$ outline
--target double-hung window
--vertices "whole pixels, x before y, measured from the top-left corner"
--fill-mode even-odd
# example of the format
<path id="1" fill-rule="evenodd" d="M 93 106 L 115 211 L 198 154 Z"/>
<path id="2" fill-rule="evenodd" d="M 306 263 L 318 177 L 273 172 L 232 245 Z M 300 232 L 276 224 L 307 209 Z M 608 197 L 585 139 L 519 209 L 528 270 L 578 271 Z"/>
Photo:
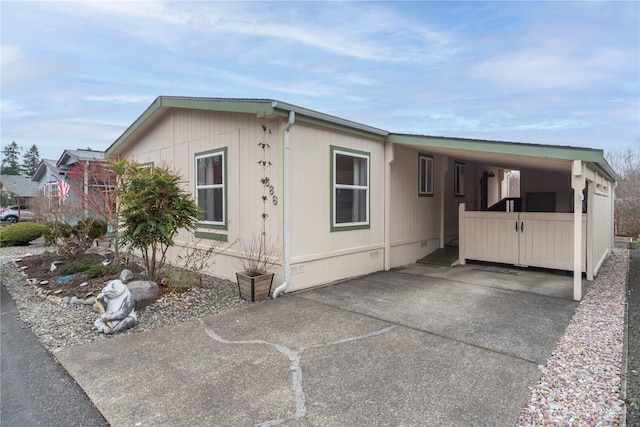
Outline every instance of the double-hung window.
<path id="1" fill-rule="evenodd" d="M 369 226 L 370 170 L 370 153 L 344 149 L 331 146 L 332 168 L 332 229 L 341 229 L 353 227 L 358 228 Z"/>
<path id="2" fill-rule="evenodd" d="M 419 196 L 433 196 L 434 192 L 433 187 L 434 174 L 433 161 L 433 156 L 427 155 L 428 154 L 419 153 Z"/>
<path id="3" fill-rule="evenodd" d="M 203 153 L 196 154 L 196 201 L 202 213 L 202 223 L 218 226 L 225 226 L 226 206 L 225 182 L 226 178 L 226 149 L 222 149 Z"/>

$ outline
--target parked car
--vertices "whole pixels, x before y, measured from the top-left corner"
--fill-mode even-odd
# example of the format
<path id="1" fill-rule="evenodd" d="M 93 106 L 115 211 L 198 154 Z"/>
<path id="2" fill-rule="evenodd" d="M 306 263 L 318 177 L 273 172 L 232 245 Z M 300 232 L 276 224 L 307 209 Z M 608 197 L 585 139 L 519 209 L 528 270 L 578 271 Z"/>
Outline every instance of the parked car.
<path id="1" fill-rule="evenodd" d="M 0 221 L 7 221 L 11 223 L 15 223 L 19 221 L 29 221 L 33 220 L 34 215 L 32 211 L 30 211 L 28 207 L 24 206 L 16 206 L 18 205 L 5 208 L 0 208 Z"/>

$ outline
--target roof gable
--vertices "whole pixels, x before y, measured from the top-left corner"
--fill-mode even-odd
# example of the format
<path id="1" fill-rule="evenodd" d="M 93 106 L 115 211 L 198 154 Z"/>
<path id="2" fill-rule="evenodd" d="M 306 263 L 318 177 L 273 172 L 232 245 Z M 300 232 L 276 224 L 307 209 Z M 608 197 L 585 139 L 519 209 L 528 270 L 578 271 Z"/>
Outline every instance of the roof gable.
<path id="1" fill-rule="evenodd" d="M 102 151 L 96 151 L 88 149 L 78 149 L 76 150 L 65 150 L 56 164 L 56 167 L 60 168 L 62 166 L 69 166 L 79 161 L 105 161 L 105 153 Z"/>

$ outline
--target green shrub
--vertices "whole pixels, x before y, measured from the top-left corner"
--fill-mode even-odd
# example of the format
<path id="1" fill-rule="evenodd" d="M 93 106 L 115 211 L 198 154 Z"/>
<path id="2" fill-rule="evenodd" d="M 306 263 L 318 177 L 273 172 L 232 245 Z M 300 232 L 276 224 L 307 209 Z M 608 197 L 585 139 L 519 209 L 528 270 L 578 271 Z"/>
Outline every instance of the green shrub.
<path id="1" fill-rule="evenodd" d="M 60 222 L 56 222 L 47 224 L 47 230 L 44 234 L 44 237 L 47 244 L 55 244 L 58 238 L 69 238 L 72 233 L 72 227 L 66 223 Z"/>
<path id="2" fill-rule="evenodd" d="M 101 237 L 106 234 L 107 230 L 107 223 L 101 220 L 92 218 L 86 218 L 86 219 L 79 221 L 77 225 L 74 228 L 75 231 L 74 234 L 78 234 L 82 231 L 84 231 L 90 239 L 95 239 Z"/>
<path id="3" fill-rule="evenodd" d="M 0 247 L 17 246 L 26 246 L 32 241 L 44 235 L 47 230 L 47 226 L 42 224 L 26 222 L 22 222 L 3 227 L 0 233 Z"/>
<path id="4" fill-rule="evenodd" d="M 64 275 L 74 274 L 79 272 L 83 272 L 89 270 L 93 267 L 101 263 L 102 260 L 98 258 L 92 259 L 81 259 L 75 260 L 63 265 L 59 268 L 59 272 Z"/>
<path id="5" fill-rule="evenodd" d="M 74 259 L 79 255 L 91 247 L 93 240 L 106 234 L 107 228 L 106 222 L 98 219 L 91 218 L 87 218 L 79 221 L 76 225 L 72 226 L 63 222 L 57 222 L 49 224 L 49 229 L 45 236 L 46 243 L 55 245 L 58 248 L 60 253 L 64 255 L 67 259 Z"/>
<path id="6" fill-rule="evenodd" d="M 101 263 L 91 267 L 87 272 L 88 278 L 93 278 L 109 276 L 117 273 L 119 269 L 115 266 L 110 264 L 108 265 L 103 265 Z"/>

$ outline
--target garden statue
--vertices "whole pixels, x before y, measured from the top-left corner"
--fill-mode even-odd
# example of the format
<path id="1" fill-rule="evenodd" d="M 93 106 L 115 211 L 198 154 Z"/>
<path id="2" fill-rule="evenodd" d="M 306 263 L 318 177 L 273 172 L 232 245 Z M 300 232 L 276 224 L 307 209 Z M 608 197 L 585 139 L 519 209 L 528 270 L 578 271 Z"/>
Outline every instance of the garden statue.
<path id="1" fill-rule="evenodd" d="M 96 299 L 95 305 L 101 313 L 100 318 L 96 320 L 94 324 L 98 331 L 107 334 L 113 334 L 118 333 L 133 327 L 136 323 L 137 318 L 135 312 L 135 302 L 130 292 L 125 284 L 120 280 L 116 279 L 108 282 Z"/>

